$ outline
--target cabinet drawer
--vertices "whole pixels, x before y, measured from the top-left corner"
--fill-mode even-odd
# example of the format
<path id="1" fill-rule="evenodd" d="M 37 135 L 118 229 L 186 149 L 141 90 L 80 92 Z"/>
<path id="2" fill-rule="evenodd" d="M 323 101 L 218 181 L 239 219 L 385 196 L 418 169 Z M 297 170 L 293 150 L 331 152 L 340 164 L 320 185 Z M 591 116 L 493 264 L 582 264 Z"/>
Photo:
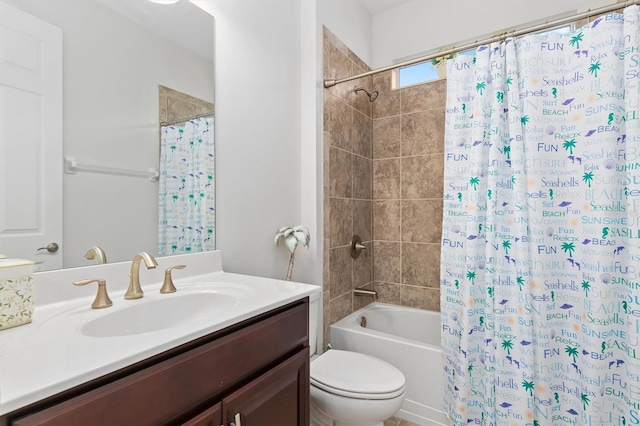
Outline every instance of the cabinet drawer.
<path id="1" fill-rule="evenodd" d="M 15 420 L 12 424 L 19 426 L 46 425 L 50 426 L 89 425 L 156 425 L 171 422 L 203 403 L 229 392 L 235 384 L 252 377 L 261 369 L 296 349 L 306 346 L 308 341 L 308 303 L 304 303 L 172 358 L 41 411 Z"/>

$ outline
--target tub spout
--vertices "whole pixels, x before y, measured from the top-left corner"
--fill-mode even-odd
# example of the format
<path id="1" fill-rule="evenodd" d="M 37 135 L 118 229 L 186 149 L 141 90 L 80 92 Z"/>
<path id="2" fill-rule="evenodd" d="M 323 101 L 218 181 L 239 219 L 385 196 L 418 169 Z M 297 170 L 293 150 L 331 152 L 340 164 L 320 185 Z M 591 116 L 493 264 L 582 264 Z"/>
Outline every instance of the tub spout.
<path id="1" fill-rule="evenodd" d="M 352 291 L 354 291 L 354 295 L 359 296 L 373 296 L 375 300 L 376 299 L 378 298 L 378 294 L 375 290 L 371 290 L 365 289 L 357 288 Z"/>

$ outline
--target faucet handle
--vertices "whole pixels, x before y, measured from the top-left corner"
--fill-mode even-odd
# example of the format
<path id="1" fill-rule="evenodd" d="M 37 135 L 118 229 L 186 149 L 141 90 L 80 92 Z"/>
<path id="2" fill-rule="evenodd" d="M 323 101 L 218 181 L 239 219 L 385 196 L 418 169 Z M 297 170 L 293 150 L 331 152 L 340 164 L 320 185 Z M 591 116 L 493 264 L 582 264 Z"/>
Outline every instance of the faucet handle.
<path id="1" fill-rule="evenodd" d="M 79 286 L 83 286 L 93 282 L 98 282 L 98 290 L 95 298 L 91 306 L 94 309 L 99 309 L 108 307 L 112 306 L 113 302 L 109 297 L 107 293 L 106 286 L 106 280 L 94 278 L 87 279 L 73 282 L 74 285 Z"/>
<path id="2" fill-rule="evenodd" d="M 175 269 L 185 269 L 187 265 L 175 265 L 165 270 L 165 276 L 162 287 L 159 292 L 164 294 L 176 292 L 176 288 L 174 285 L 172 278 L 171 271 Z"/>

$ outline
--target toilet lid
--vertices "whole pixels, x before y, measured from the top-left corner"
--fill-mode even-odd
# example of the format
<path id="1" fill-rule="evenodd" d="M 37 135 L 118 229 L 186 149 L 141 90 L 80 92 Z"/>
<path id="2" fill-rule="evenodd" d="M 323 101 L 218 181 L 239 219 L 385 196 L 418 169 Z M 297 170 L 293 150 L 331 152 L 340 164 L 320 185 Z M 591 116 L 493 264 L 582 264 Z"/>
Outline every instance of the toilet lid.
<path id="1" fill-rule="evenodd" d="M 310 374 L 311 384 L 330 393 L 353 398 L 370 399 L 389 399 L 399 396 L 404 392 L 405 378 L 402 372 L 395 367 L 379 359 L 361 353 L 331 349 L 323 354 L 311 363 Z"/>

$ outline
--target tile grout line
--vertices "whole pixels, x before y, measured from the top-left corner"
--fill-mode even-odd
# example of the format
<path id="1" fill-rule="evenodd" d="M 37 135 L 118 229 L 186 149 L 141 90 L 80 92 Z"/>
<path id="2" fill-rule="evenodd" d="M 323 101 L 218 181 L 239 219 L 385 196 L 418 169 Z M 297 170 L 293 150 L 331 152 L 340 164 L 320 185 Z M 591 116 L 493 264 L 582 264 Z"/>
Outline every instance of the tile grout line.
<path id="1" fill-rule="evenodd" d="M 400 186 L 399 195 L 400 199 L 399 214 L 400 214 L 399 221 L 400 221 L 399 228 L 400 235 L 398 236 L 401 241 L 403 238 L 403 199 L 403 164 L 402 155 L 405 141 L 402 133 L 403 123 L 405 119 L 402 112 L 403 100 L 403 92 L 399 90 L 400 104 L 400 130 L 401 128 L 400 137 Z M 400 300 L 401 306 L 404 302 L 404 291 L 403 286 L 404 282 L 403 269 L 404 271 L 403 256 L 403 252 L 404 252 L 402 243 L 400 243 L 400 253 L 399 257 L 400 265 L 400 273 L 399 280 L 401 284 L 400 291 Z"/>

